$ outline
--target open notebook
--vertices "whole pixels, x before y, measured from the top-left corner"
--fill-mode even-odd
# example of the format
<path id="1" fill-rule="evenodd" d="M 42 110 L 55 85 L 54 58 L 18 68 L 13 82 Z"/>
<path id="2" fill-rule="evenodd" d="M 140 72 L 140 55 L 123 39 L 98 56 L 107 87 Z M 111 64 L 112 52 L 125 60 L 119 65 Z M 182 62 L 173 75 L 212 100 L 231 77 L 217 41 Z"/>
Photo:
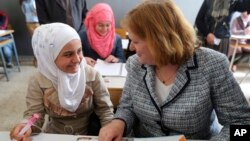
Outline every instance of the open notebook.
<path id="1" fill-rule="evenodd" d="M 125 68 L 125 63 L 107 63 L 102 60 L 98 59 L 97 59 L 96 63 L 94 67 L 97 71 L 98 71 L 104 76 L 121 76 L 126 77 L 127 73 L 126 69 Z"/>

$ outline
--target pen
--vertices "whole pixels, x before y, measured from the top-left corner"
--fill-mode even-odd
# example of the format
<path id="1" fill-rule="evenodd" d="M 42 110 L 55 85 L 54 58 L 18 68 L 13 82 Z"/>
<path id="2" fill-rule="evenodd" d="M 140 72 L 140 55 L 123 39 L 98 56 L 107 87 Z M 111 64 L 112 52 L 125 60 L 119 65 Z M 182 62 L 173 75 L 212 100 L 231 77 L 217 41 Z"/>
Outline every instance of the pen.
<path id="1" fill-rule="evenodd" d="M 26 124 L 19 133 L 18 136 L 21 136 L 22 135 L 29 130 L 32 125 L 39 119 L 39 114 L 33 114 L 31 118 L 30 118 Z M 11 140 L 14 141 L 16 140 Z"/>
<path id="2" fill-rule="evenodd" d="M 92 140 L 92 137 L 85 137 L 81 136 L 83 137 L 78 137 L 77 140 L 78 141 L 84 140 L 82 141 L 88 140 Z"/>

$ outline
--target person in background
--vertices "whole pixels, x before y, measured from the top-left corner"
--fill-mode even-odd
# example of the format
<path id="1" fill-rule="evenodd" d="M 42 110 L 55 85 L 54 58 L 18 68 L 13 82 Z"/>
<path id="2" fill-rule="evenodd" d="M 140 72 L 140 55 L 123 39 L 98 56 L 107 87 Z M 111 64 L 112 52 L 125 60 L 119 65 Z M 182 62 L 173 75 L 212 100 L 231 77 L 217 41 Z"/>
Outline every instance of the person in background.
<path id="1" fill-rule="evenodd" d="M 26 24 L 29 34 L 32 36 L 34 31 L 39 25 L 39 23 L 37 15 L 36 5 L 35 0 L 19 0 L 19 2 L 21 6 L 21 8 L 25 16 Z M 34 66 L 37 66 L 36 62 L 36 58 L 34 56 L 33 62 Z"/>
<path id="2" fill-rule="evenodd" d="M 30 34 L 32 36 L 34 31 L 39 25 L 37 14 L 35 0 L 21 0 L 19 1 L 23 12 L 25 16 L 26 22 L 27 27 Z"/>
<path id="3" fill-rule="evenodd" d="M 5 12 L 0 10 L 0 30 L 6 30 L 8 26 L 8 16 Z"/>
<path id="4" fill-rule="evenodd" d="M 14 64 L 13 66 L 12 59 L 14 50 L 14 46 L 13 43 L 10 43 L 6 45 L 2 48 L 0 49 L 2 49 L 6 64 L 6 67 L 9 68 L 13 68 Z M 8 26 L 8 21 L 9 23 L 8 16 L 4 11 L 0 11 L 0 30 L 7 30 Z M 0 37 L 0 41 L 6 40 L 12 38 L 8 35 L 6 36 L 4 36 Z"/>
<path id="5" fill-rule="evenodd" d="M 13 68 L 14 66 L 12 62 L 13 55 L 13 51 L 14 47 L 13 49 L 13 43 L 11 43 L 6 45 L 2 48 L 4 56 L 6 63 L 6 67 L 9 68 Z M 0 37 L 0 41 L 1 40 L 4 38 Z M 6 39 L 5 37 L 4 41 Z"/>
<path id="6" fill-rule="evenodd" d="M 233 18 L 232 24 L 231 31 L 233 35 L 249 35 L 250 33 L 250 17 L 247 11 L 245 11 L 241 13 L 240 16 L 239 16 L 234 19 Z M 242 42 L 244 42 L 243 40 Z"/>
<path id="7" fill-rule="evenodd" d="M 111 123 L 101 128 L 99 135 L 99 140 L 104 141 L 121 140 L 122 136 L 130 134 L 133 137 L 156 137 L 183 134 L 188 139 L 223 141 L 229 141 L 229 131 L 230 125 L 250 125 L 250 108 L 238 83 L 229 69 L 229 62 L 226 56 L 221 53 L 208 48 L 198 46 L 198 42 L 194 28 L 185 18 L 178 6 L 172 0 L 147 0 L 142 3 L 130 11 L 121 23 L 123 28 L 129 32 L 129 36 L 131 40 L 131 45 L 135 48 L 136 54 L 128 58 L 126 65 L 127 73 L 126 80 L 121 99 L 114 117 Z M 224 127 L 220 130 L 219 123 Z M 216 114 L 218 118 L 217 122 Z"/>
<path id="8" fill-rule="evenodd" d="M 84 30 L 84 26 L 82 22 L 85 18 L 87 11 L 88 11 L 87 8 L 86 0 L 34 0 L 36 1 L 37 13 L 40 25 L 41 24 L 43 24 L 57 22 L 65 23 L 69 25 L 75 29 L 78 33 L 83 30 Z"/>
<path id="9" fill-rule="evenodd" d="M 234 19 L 233 18 L 231 29 L 231 33 L 234 35 L 250 35 L 250 17 L 247 11 L 245 11 L 241 13 L 240 16 L 239 16 Z M 249 57 L 250 49 L 250 48 L 246 47 L 239 47 L 241 48 L 237 48 L 236 53 L 237 53 L 236 55 L 235 62 L 234 60 L 232 70 L 235 71 L 236 71 L 237 67 L 237 65 L 240 61 L 246 57 Z M 250 40 L 248 39 L 243 39 L 239 41 L 241 42 L 239 43 L 243 44 L 250 43 Z M 234 49 L 230 47 L 228 56 L 232 57 L 231 56 L 232 54 Z"/>
<path id="10" fill-rule="evenodd" d="M 90 118 L 91 113 L 95 112 L 99 118 L 102 126 L 103 126 L 110 122 L 113 117 L 113 106 L 110 99 L 109 93 L 106 87 L 103 79 L 100 74 L 91 67 L 87 65 L 82 54 L 82 50 L 80 38 L 77 32 L 71 26 L 61 23 L 53 23 L 49 24 L 45 24 L 38 27 L 35 31 L 32 38 L 32 45 L 34 53 L 37 59 L 38 67 L 38 71 L 31 77 L 26 98 L 27 109 L 24 113 L 24 119 L 23 123 L 18 124 L 10 131 L 10 138 L 18 140 L 28 140 L 31 133 L 42 132 L 39 130 L 43 127 L 45 113 L 50 117 L 45 128 L 45 133 L 86 135 L 90 129 L 88 129 L 88 125 L 91 119 Z M 31 117 L 35 113 L 40 114 L 40 118 L 22 137 L 17 135 L 24 126 L 25 121 Z"/>
<path id="11" fill-rule="evenodd" d="M 115 33 L 115 21 L 113 12 L 111 8 L 108 4 L 104 3 L 99 3 L 95 5 L 94 5 L 91 10 L 87 13 L 86 20 L 85 18 L 84 22 L 86 29 L 87 30 L 80 33 L 79 33 L 81 38 L 83 50 L 84 55 L 89 65 L 94 66 L 95 62 L 98 58 L 110 63 L 125 62 L 125 58 L 124 51 L 122 47 L 122 44 L 121 39 L 119 35 Z"/>
<path id="12" fill-rule="evenodd" d="M 198 13 L 195 21 L 195 25 L 198 31 L 197 31 L 203 43 L 202 45 L 206 47 L 208 47 L 218 51 L 226 55 L 228 54 L 229 45 L 230 29 L 229 25 L 233 12 L 238 11 L 242 12 L 247 10 L 247 6 L 245 5 L 249 5 L 249 1 L 247 0 L 204 0 L 204 1 Z M 248 10 L 250 11 L 249 8 L 248 6 Z"/>

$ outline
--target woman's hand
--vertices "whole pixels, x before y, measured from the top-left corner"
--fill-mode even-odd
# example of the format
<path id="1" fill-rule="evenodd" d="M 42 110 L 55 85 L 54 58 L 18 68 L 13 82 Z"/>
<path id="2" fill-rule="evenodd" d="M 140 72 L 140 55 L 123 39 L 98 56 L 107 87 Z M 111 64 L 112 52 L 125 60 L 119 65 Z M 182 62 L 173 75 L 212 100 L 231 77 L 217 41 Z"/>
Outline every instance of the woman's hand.
<path id="1" fill-rule="evenodd" d="M 28 128 L 28 131 L 23 134 L 25 135 L 18 135 L 19 133 L 25 125 L 26 124 L 18 124 L 11 130 L 10 134 L 10 138 L 11 140 L 14 139 L 17 141 L 31 141 L 30 136 L 32 131 L 31 127 L 29 130 Z"/>
<path id="2" fill-rule="evenodd" d="M 210 45 L 214 45 L 215 35 L 213 33 L 209 33 L 206 38 L 207 43 Z"/>
<path id="3" fill-rule="evenodd" d="M 93 67 L 94 67 L 94 66 L 96 63 L 97 62 L 93 59 L 89 57 L 85 57 L 87 64 Z"/>
<path id="4" fill-rule="evenodd" d="M 101 129 L 99 133 L 99 141 L 121 141 L 123 134 L 125 126 L 125 125 L 124 121 L 117 119 L 113 120 L 113 121 L 102 128 Z"/>
<path id="5" fill-rule="evenodd" d="M 105 60 L 105 62 L 110 63 L 115 63 L 119 62 L 119 59 L 112 55 L 109 55 Z"/>

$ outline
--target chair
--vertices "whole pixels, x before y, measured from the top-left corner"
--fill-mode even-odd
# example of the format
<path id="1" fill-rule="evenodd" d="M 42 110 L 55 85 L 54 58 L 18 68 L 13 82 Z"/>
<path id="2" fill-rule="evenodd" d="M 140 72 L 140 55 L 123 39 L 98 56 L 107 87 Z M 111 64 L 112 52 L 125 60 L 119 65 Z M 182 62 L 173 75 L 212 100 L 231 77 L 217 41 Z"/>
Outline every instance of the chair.
<path id="1" fill-rule="evenodd" d="M 233 36 L 233 34 L 230 39 L 230 48 L 233 48 L 232 56 L 231 58 L 230 65 L 229 69 L 231 69 L 234 63 L 237 62 L 238 62 L 245 57 L 248 57 L 248 63 L 250 67 L 250 55 L 249 57 L 250 53 L 249 51 L 250 47 L 250 44 L 247 40 L 247 42 L 242 44 L 240 41 L 241 39 L 250 38 L 250 35 L 249 37 L 239 36 L 235 36 L 237 35 Z M 235 59 L 237 50 L 239 48 L 244 51 L 244 49 L 247 49 L 248 47 L 248 50 L 240 54 L 239 58 Z M 239 82 L 239 84 L 246 79 L 250 72 L 250 68 L 249 70 L 245 75 Z"/>
<path id="2" fill-rule="evenodd" d="M 13 47 L 14 51 L 13 52 L 15 56 L 16 61 L 19 73 L 21 71 L 20 68 L 19 60 L 17 52 L 15 43 L 14 38 L 12 34 L 15 31 L 11 30 L 7 30 L 6 33 L 2 33 L 3 37 L 4 35 L 8 35 L 9 34 L 11 38 L 9 39 L 5 39 L 7 40 L 0 41 L 0 53 L 1 59 L 3 66 L 4 73 L 6 77 L 7 81 L 9 81 L 8 71 L 7 68 L 5 59 L 3 53 L 3 48 L 5 45 L 13 43 Z"/>
<path id="3" fill-rule="evenodd" d="M 116 28 L 115 31 L 118 35 L 121 35 L 119 36 L 123 39 L 127 39 L 127 32 L 122 28 Z"/>
<path id="4" fill-rule="evenodd" d="M 3 67 L 3 72 L 5 75 L 8 82 L 9 80 L 9 78 L 7 70 L 6 62 L 4 57 L 3 50 L 2 48 L 6 45 L 10 43 L 10 41 L 6 40 L 4 41 L 0 41 L 0 54 Z"/>
<path id="5" fill-rule="evenodd" d="M 129 48 L 131 41 L 128 36 L 128 33 L 122 28 L 117 28 L 115 29 L 117 34 L 121 36 L 120 37 L 124 40 L 121 42 L 125 42 L 123 41 L 127 40 L 129 41 L 126 41 L 126 45 L 127 43 L 126 47 L 124 47 L 124 45 L 123 44 L 123 48 L 125 48 L 124 50 L 124 52 L 126 59 L 130 56 L 136 53 L 134 52 L 136 51 L 130 51 Z"/>
<path id="6" fill-rule="evenodd" d="M 90 116 L 90 119 L 88 127 L 88 134 L 86 135 L 97 136 L 98 136 L 99 132 L 101 128 L 101 123 L 99 118 L 94 111 Z"/>

